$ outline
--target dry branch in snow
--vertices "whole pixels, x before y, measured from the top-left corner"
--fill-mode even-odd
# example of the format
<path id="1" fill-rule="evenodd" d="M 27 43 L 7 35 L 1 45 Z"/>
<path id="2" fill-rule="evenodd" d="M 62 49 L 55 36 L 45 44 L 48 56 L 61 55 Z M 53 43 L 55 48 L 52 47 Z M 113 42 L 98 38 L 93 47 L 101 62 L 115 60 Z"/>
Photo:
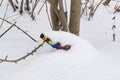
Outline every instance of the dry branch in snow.
<path id="1" fill-rule="evenodd" d="M 8 54 L 4 59 L 0 59 L 0 63 L 5 62 L 11 62 L 16 63 L 22 60 L 24 60 L 31 55 L 32 55 L 42 46 L 44 42 L 42 43 L 41 43 L 30 52 L 23 56 L 19 58 L 14 60 L 9 60 L 8 58 Z"/>
<path id="2" fill-rule="evenodd" d="M 25 34 L 31 39 L 36 42 L 38 41 L 35 39 L 22 29 L 15 24 L 14 27 L 15 27 L 19 30 L 23 32 Z M 9 21 L 0 17 L 0 19 L 12 25 L 12 24 L 14 24 Z"/>

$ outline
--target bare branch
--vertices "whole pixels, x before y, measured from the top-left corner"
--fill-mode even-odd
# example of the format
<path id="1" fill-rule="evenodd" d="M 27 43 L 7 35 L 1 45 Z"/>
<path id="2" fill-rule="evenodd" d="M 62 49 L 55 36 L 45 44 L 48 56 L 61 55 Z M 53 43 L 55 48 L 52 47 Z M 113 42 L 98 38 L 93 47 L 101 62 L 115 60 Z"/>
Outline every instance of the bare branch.
<path id="1" fill-rule="evenodd" d="M 25 34 L 31 39 L 36 42 L 38 41 L 36 40 L 27 33 L 22 29 L 16 25 L 14 25 L 14 26 Z M 8 23 L 12 25 L 14 23 L 11 23 L 11 22 L 0 17 L 1 20 L 3 20 Z"/>
<path id="2" fill-rule="evenodd" d="M 14 11 L 16 11 L 17 7 L 18 8 L 13 2 L 13 0 L 8 0 L 8 1 L 11 5 Z"/>
<path id="3" fill-rule="evenodd" d="M 8 3 L 5 11 L 5 13 L 3 19 L 5 19 L 7 13 L 8 7 Z M 4 22 L 4 20 L 2 20 L 2 22 L 0 26 L 0 28 L 1 28 Z"/>
<path id="4" fill-rule="evenodd" d="M 31 16 L 33 20 L 35 19 L 34 12 L 35 9 L 40 0 L 36 1 L 38 0 L 36 0 L 34 5 L 32 9 Z"/>
<path id="5" fill-rule="evenodd" d="M 43 3 L 43 4 L 38 12 L 38 15 L 40 13 L 47 0 Z"/>
<path id="6" fill-rule="evenodd" d="M 103 1 L 104 0 L 101 0 L 97 5 L 95 9 L 94 10 L 93 15 L 95 13 L 97 9 Z"/>
<path id="7" fill-rule="evenodd" d="M 10 30 L 16 23 L 16 22 L 10 26 L 5 32 L 0 35 L 0 38 Z"/>
<path id="8" fill-rule="evenodd" d="M 5 59 L 0 59 L 0 63 L 5 62 L 11 62 L 16 63 L 20 61 L 25 59 L 31 55 L 32 55 L 42 46 L 44 42 L 43 42 L 36 47 L 29 53 L 28 53 L 25 55 L 17 59 L 13 60 L 8 60 L 8 58 L 7 60 L 8 56 L 5 57 Z"/>
<path id="9" fill-rule="evenodd" d="M 47 2 L 46 4 L 46 10 L 49 22 L 50 25 L 53 31 L 52 24 L 50 18 L 48 11 Z"/>
<path id="10" fill-rule="evenodd" d="M 81 14 L 80 17 L 81 19 L 81 17 L 85 11 L 85 10 L 87 7 L 89 1 L 87 0 L 87 2 L 86 2 Z"/>
<path id="11" fill-rule="evenodd" d="M 89 19 L 87 20 L 90 20 L 91 16 L 92 18 L 95 13 L 97 9 L 103 1 L 104 0 L 101 0 L 94 9 L 94 6 L 92 4 L 91 9 L 89 16 Z"/>

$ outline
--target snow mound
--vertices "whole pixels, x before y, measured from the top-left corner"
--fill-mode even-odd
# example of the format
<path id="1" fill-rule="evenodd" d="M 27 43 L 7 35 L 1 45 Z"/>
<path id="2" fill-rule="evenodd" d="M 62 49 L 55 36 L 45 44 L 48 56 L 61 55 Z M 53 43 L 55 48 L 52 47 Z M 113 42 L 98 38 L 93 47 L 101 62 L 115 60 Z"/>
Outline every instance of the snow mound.
<path id="1" fill-rule="evenodd" d="M 80 38 L 72 34 L 65 32 L 57 31 L 59 32 L 49 32 L 43 33 L 46 35 L 54 41 L 57 42 L 57 41 L 61 42 L 62 45 L 69 44 L 72 46 L 70 50 L 66 51 L 62 50 L 57 50 L 50 48 L 52 47 L 46 47 L 50 45 L 46 44 L 44 44 L 42 48 L 40 48 L 36 55 L 35 55 L 24 61 L 17 64 L 18 65 L 11 64 L 13 65 L 7 64 L 6 65 L 5 63 L 4 68 L 8 68 L 7 69 L 6 73 L 11 75 L 7 79 L 6 77 L 1 80 L 10 80 L 8 79 L 15 80 L 78 80 L 83 79 L 85 80 L 86 76 L 85 74 L 91 72 L 91 69 L 89 69 L 91 64 L 95 62 L 98 57 L 98 54 L 94 47 L 87 41 Z M 11 70 L 9 66 L 13 66 L 12 69 L 12 75 L 11 72 L 10 74 Z"/>
<path id="2" fill-rule="evenodd" d="M 53 41 L 57 42 L 61 42 L 62 45 L 66 45 L 67 44 L 71 45 L 71 49 L 67 51 L 61 50 L 53 51 L 56 53 L 57 51 L 58 55 L 57 53 L 58 56 L 59 52 L 61 53 L 65 53 L 62 55 L 67 55 L 67 57 L 70 56 L 75 57 L 76 59 L 77 55 L 80 61 L 80 58 L 83 62 L 83 59 L 88 61 L 89 60 L 95 59 L 98 55 L 96 50 L 91 43 L 86 40 L 83 39 L 73 34 L 67 32 L 57 31 L 52 32 L 54 31 L 45 33 L 43 33 L 52 39 Z M 68 54 L 65 54 L 66 53 Z"/>

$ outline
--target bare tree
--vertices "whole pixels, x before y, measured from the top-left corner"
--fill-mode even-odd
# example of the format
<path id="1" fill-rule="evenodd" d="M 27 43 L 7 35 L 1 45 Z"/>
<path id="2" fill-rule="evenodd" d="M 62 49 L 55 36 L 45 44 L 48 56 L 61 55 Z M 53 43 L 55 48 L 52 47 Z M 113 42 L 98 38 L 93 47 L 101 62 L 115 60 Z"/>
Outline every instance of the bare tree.
<path id="1" fill-rule="evenodd" d="M 81 0 L 71 0 L 71 5 L 70 18 L 69 28 L 70 32 L 76 35 L 79 35 L 80 25 L 80 20 L 81 6 Z"/>
<path id="2" fill-rule="evenodd" d="M 67 18 L 65 15 L 66 15 L 64 9 L 63 5 L 63 1 L 61 0 L 48 0 L 48 3 L 49 1 L 51 8 L 50 6 L 51 12 L 50 10 L 51 14 L 51 17 L 53 26 L 53 30 L 59 30 L 68 31 Z M 76 35 L 79 35 L 80 25 L 80 20 L 81 6 L 81 0 L 71 0 L 71 8 L 70 17 L 69 30 L 70 32 Z M 59 6 L 59 10 L 58 8 Z"/>
<path id="3" fill-rule="evenodd" d="M 56 10 L 58 6 L 58 0 L 51 0 L 52 4 L 50 6 L 50 12 L 52 23 L 52 29 L 57 31 L 60 30 L 59 22 L 59 18 L 56 13 L 53 7 L 52 6 L 53 3 L 55 8 L 56 6 Z"/>
<path id="4" fill-rule="evenodd" d="M 67 24 L 67 20 L 65 14 L 62 0 L 48 0 L 48 1 L 50 4 L 50 10 L 53 27 L 53 30 L 57 30 L 58 31 L 59 30 L 68 31 Z"/>

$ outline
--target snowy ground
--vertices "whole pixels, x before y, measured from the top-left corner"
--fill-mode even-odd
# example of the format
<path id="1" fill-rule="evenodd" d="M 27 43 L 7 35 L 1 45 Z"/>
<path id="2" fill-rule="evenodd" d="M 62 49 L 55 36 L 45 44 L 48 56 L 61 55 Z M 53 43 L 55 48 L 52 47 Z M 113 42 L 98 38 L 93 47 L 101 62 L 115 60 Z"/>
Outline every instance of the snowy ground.
<path id="1" fill-rule="evenodd" d="M 120 44 L 119 35 L 119 27 L 118 25 L 116 32 L 117 36 L 115 42 L 112 41 L 112 31 L 111 29 L 113 22 L 110 18 L 114 16 L 112 15 L 101 15 L 102 10 L 99 10 L 95 17 L 91 22 L 87 21 L 81 20 L 81 30 L 80 37 L 78 37 L 72 34 L 64 32 L 52 32 L 49 26 L 49 22 L 45 20 L 46 14 L 45 16 L 44 10 L 41 14 L 42 16 L 37 17 L 37 21 L 31 21 L 29 16 L 26 14 L 17 19 L 21 22 L 17 22 L 17 25 L 28 32 L 30 34 L 39 41 L 42 41 L 39 37 L 40 33 L 44 33 L 56 42 L 59 41 L 64 45 L 67 44 L 73 45 L 69 51 L 59 50 L 52 49 L 49 45 L 45 43 L 36 53 L 35 55 L 28 57 L 25 61 L 21 61 L 17 64 L 13 63 L 0 63 L 0 79 L 3 80 L 56 80 L 120 80 L 120 63 L 119 65 L 120 59 L 119 48 Z M 1 38 L 0 39 L 0 58 L 4 58 L 7 55 L 9 55 L 8 59 L 15 59 L 26 54 L 26 53 L 31 51 L 34 47 L 38 45 L 39 44 L 34 42 L 21 32 L 14 27 L 6 34 Z M 4 32 L 10 25 L 6 24 L 4 24 L 4 25 L 0 30 L 0 34 Z M 0 8 L 0 16 L 4 17 L 3 16 L 3 12 Z M 14 23 L 13 19 L 10 18 L 9 20 Z M 14 15 L 9 13 L 8 16 L 12 15 Z M 5 10 L 5 7 L 1 8 Z M 119 25 L 119 23 L 116 24 Z"/>

